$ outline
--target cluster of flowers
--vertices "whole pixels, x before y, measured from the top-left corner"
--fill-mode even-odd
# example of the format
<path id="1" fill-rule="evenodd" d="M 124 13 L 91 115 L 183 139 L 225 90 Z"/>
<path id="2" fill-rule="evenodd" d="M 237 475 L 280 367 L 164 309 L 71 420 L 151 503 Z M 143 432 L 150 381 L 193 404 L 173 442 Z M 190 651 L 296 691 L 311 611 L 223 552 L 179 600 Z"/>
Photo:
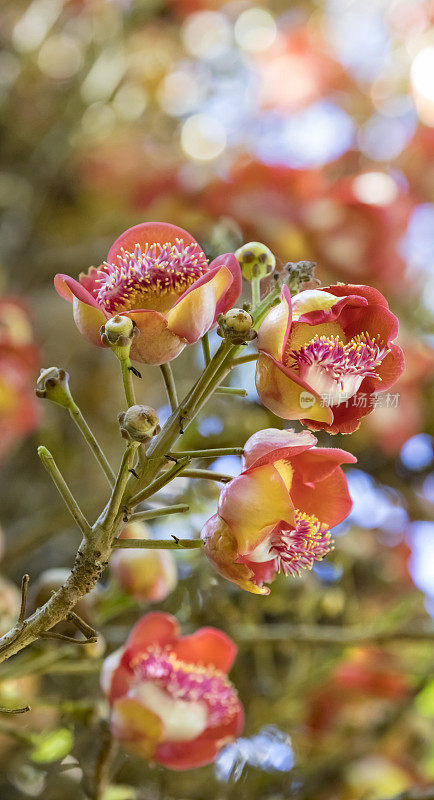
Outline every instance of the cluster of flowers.
<path id="1" fill-rule="evenodd" d="M 257 333 L 256 389 L 263 404 L 283 420 L 299 420 L 311 430 L 325 430 L 331 433 L 352 433 L 374 406 L 359 401 L 362 397 L 390 389 L 404 369 L 402 350 L 394 343 L 399 326 L 381 292 L 367 286 L 340 284 L 322 288 L 307 289 L 292 297 L 284 284 L 279 302 L 268 312 Z M 352 506 L 342 465 L 357 460 L 343 449 L 318 447 L 313 433 L 269 428 L 252 435 L 245 445 L 241 473 L 222 489 L 216 514 L 208 520 L 202 531 L 203 551 L 220 574 L 248 592 L 266 595 L 277 572 L 297 576 L 333 549 L 331 529 L 347 517 Z M 163 614 L 149 614 L 136 625 L 125 647 L 105 660 L 102 685 L 112 706 L 112 730 L 132 751 L 177 770 L 211 762 L 220 747 L 241 731 L 243 710 L 226 676 L 235 655 L 234 645 L 221 633 L 209 628 L 179 640 L 175 619 Z M 199 245 L 187 232 L 173 225 L 146 223 L 127 230 L 112 246 L 106 263 L 75 280 L 64 274 L 54 280 L 59 294 L 72 303 L 77 328 L 94 344 L 101 345 L 100 329 L 114 314 L 129 317 L 136 328 L 130 354 L 135 360 L 158 366 L 172 360 L 190 343 L 196 342 L 229 310 L 240 295 L 242 280 L 240 261 L 230 252 L 209 263 Z M 130 573 L 119 553 L 115 567 L 122 581 Z M 151 588 L 147 599 L 160 599 L 162 594 Z M 139 595 L 139 574 L 132 581 Z"/>

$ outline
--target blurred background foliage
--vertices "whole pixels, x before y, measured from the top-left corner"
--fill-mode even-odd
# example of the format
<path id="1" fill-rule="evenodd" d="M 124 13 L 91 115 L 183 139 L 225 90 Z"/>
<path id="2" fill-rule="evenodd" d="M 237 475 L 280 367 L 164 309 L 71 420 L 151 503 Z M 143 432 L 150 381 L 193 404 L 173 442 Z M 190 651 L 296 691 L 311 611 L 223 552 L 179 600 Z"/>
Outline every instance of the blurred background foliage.
<path id="1" fill-rule="evenodd" d="M 281 266 L 288 260 L 315 259 L 321 281 L 369 282 L 385 292 L 399 318 L 408 368 L 396 387 L 397 405 L 378 407 L 351 438 L 320 436 L 320 441 L 349 449 L 359 457 L 357 467 L 347 471 L 354 504 L 352 516 L 335 531 L 336 550 L 302 579 L 277 579 L 269 598 L 253 597 L 218 579 L 198 552 L 176 554 L 179 583 L 167 599 L 155 606 L 176 614 L 186 630 L 213 624 L 234 636 L 240 651 L 232 676 L 246 709 L 246 732 L 209 767 L 176 775 L 121 753 L 106 800 L 175 798 L 299 798 L 303 800 L 379 800 L 434 783 L 434 694 L 432 617 L 434 610 L 433 336 L 434 288 L 434 9 L 430 0 L 325 0 L 310 2 L 232 0 L 5 0 L 0 9 L 1 218 L 0 417 L 2 472 L 1 520 L 5 538 L 0 589 L 0 625 L 4 632 L 15 618 L 19 602 L 18 584 L 24 570 L 30 573 L 33 606 L 46 588 L 38 578 L 45 569 L 70 567 L 78 538 L 36 458 L 35 443 L 44 442 L 53 452 L 88 516 L 93 518 L 106 500 L 106 485 L 62 410 L 35 400 L 32 387 L 39 366 L 58 365 L 70 371 L 73 393 L 115 466 L 121 450 L 115 414 L 124 406 L 119 378 L 111 353 L 93 349 L 79 336 L 67 308 L 53 290 L 52 277 L 57 270 L 74 275 L 103 260 L 112 241 L 124 228 L 144 220 L 163 219 L 189 229 L 211 257 L 255 238 L 271 246 Z M 123 643 L 134 621 L 151 606 L 124 593 L 108 571 L 82 611 L 102 633 L 100 643 L 84 647 L 38 644 L 3 666 L 0 672 L 0 707 L 31 703 L 30 714 L 0 719 L 1 797 L 5 798 L 83 799 L 104 737 L 100 720 L 106 711 L 97 686 L 101 657 Z M 249 392 L 247 399 L 219 395 L 182 437 L 184 448 L 241 445 L 256 429 L 283 424 L 258 404 L 253 384 L 253 366 L 247 363 L 232 378 Z M 152 536 L 196 536 L 217 505 L 218 485 L 178 478 L 157 500 L 189 502 L 191 513 L 152 524 Z M 201 368 L 201 349 L 189 348 L 173 365 L 181 395 Z M 159 370 L 145 367 L 141 400 L 168 414 Z M 214 469 L 236 475 L 238 458 L 219 458 Z M 405 639 L 405 632 L 422 631 L 418 640 Z"/>

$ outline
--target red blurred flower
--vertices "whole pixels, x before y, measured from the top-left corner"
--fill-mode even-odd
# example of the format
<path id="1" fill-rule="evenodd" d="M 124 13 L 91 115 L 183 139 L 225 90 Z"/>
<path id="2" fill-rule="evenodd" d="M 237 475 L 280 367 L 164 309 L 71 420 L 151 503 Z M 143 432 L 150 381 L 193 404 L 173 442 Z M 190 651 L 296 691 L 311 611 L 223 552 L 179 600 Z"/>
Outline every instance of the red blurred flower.
<path id="1" fill-rule="evenodd" d="M 331 550 L 333 545 L 329 530 L 348 516 L 352 506 L 345 477 L 339 465 L 343 463 L 355 463 L 355 457 L 340 449 L 315 447 L 317 439 L 307 431 L 299 433 L 289 430 L 266 429 L 255 434 L 245 443 L 242 473 L 227 484 L 221 492 L 217 514 L 208 520 L 202 531 L 203 550 L 218 572 L 247 591 L 258 594 L 268 594 L 270 590 L 263 584 L 273 580 L 277 572 L 294 575 L 311 568 L 315 560 L 319 560 Z"/>
<path id="2" fill-rule="evenodd" d="M 236 656 L 236 648 L 232 641 L 220 631 L 213 628 L 202 628 L 190 636 L 180 637 L 176 618 L 164 613 L 154 612 L 142 618 L 132 630 L 125 647 L 109 656 L 104 662 L 101 679 L 102 686 L 112 707 L 111 725 L 113 733 L 130 752 L 172 769 L 180 770 L 198 767 L 212 762 L 223 745 L 231 741 L 241 732 L 243 725 L 243 711 L 234 688 L 226 676 Z"/>
<path id="3" fill-rule="evenodd" d="M 239 265 L 234 255 L 230 253 L 219 256 L 209 266 L 203 252 L 191 235 L 177 226 L 165 223 L 143 223 L 127 230 L 115 242 L 109 252 L 107 261 L 97 269 L 91 268 L 87 275 L 81 274 L 78 281 L 59 273 L 55 278 L 55 286 L 61 296 L 73 303 L 74 317 L 78 328 L 93 344 L 101 345 L 99 329 L 106 321 L 118 312 L 131 317 L 137 326 L 139 334 L 135 339 L 131 351 L 132 359 L 152 364 L 162 364 L 175 358 L 187 344 L 195 342 L 212 327 L 218 315 L 231 307 L 241 291 L 241 275 Z"/>
<path id="4" fill-rule="evenodd" d="M 4 455 L 14 441 L 35 428 L 38 420 L 37 407 L 33 386 L 35 374 L 38 364 L 38 353 L 33 341 L 33 334 L 27 311 L 19 301 L 5 297 L 0 300 L 0 458 Z"/>
<path id="5" fill-rule="evenodd" d="M 332 433 L 350 433 L 358 428 L 360 418 L 374 409 L 369 397 L 375 392 L 390 389 L 404 369 L 404 361 L 401 349 L 393 343 L 398 331 L 398 321 L 390 311 L 384 297 L 372 287 L 341 284 L 324 288 L 303 291 L 292 300 L 288 288 L 283 286 L 280 304 L 269 312 L 258 332 L 258 345 L 260 352 L 256 373 L 256 385 L 259 396 L 264 405 L 279 416 L 286 419 L 300 419 L 314 430 L 324 428 Z"/>

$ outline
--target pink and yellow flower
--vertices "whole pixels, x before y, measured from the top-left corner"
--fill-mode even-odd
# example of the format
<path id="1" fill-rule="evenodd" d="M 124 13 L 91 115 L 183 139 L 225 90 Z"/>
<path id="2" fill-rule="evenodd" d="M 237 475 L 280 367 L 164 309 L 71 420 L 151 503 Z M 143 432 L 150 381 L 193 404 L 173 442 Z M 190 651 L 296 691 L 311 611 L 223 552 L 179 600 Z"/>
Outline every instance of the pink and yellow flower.
<path id="1" fill-rule="evenodd" d="M 339 464 L 356 462 L 356 458 L 344 450 L 316 447 L 317 438 L 307 431 L 297 433 L 292 430 L 267 429 L 254 434 L 245 445 L 243 459 L 243 472 L 226 485 L 220 495 L 217 514 L 208 520 L 202 531 L 203 550 L 212 564 L 221 575 L 246 590 L 258 594 L 268 594 L 270 590 L 264 584 L 272 581 L 277 572 L 298 576 L 304 569 L 311 569 L 315 560 L 320 560 L 334 547 L 329 530 L 348 516 L 352 506 L 345 476 Z"/>
<path id="2" fill-rule="evenodd" d="M 388 390 L 395 382 L 404 369 L 404 360 L 401 348 L 393 343 L 398 333 L 398 320 L 390 311 L 383 295 L 372 287 L 341 284 L 323 288 L 303 291 L 292 300 L 288 288 L 283 286 L 280 303 L 269 312 L 258 332 L 258 346 L 260 354 L 257 364 L 256 384 L 259 397 L 266 407 L 282 418 L 300 420 L 314 430 L 324 428 L 331 433 L 351 433 L 359 427 L 361 417 L 371 412 L 375 404 L 371 399 L 376 392 Z"/>
<path id="3" fill-rule="evenodd" d="M 113 734 L 132 753 L 172 769 L 179 770 L 195 768 L 212 762 L 221 748 L 240 734 L 243 726 L 243 710 L 234 688 L 227 676 L 236 655 L 236 645 L 224 634 L 215 628 L 202 628 L 190 636 L 180 637 L 177 621 L 173 616 L 158 611 L 144 616 L 133 629 L 124 647 L 110 655 L 104 662 L 101 678 L 102 687 L 112 707 L 111 726 Z"/>
<path id="4" fill-rule="evenodd" d="M 177 572 L 175 560 L 171 552 L 167 550 L 147 549 L 124 549 L 120 548 L 111 556 L 110 569 L 123 591 L 140 601 L 155 603 L 161 602 L 173 591 L 177 584 Z M 147 526 L 140 522 L 133 522 L 126 525 L 119 538 L 146 539 L 148 535 Z"/>
<path id="5" fill-rule="evenodd" d="M 238 262 L 232 253 L 221 255 L 209 264 L 201 248 L 191 235 L 177 226 L 165 223 L 142 223 L 129 229 L 118 238 L 110 249 L 107 260 L 98 268 L 91 267 L 87 274 L 81 274 L 78 281 L 64 274 L 55 275 L 55 286 L 59 294 L 73 304 L 73 313 L 77 327 L 93 344 L 101 345 L 100 328 L 110 318 L 117 314 L 129 316 L 137 326 L 138 332 L 131 349 L 131 357 L 135 360 L 157 365 L 173 360 L 188 343 L 194 343 L 213 326 L 218 315 L 225 312 L 233 305 L 241 290 L 241 275 Z"/>

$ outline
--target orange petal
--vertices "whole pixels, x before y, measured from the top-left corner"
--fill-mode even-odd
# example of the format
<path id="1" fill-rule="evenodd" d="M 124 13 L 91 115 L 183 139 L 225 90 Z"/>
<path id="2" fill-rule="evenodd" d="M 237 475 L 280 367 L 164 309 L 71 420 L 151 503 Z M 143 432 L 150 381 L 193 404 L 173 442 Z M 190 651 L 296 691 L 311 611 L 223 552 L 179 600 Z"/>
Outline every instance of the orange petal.
<path id="1" fill-rule="evenodd" d="M 172 360 L 180 354 L 187 343 L 169 330 L 166 318 L 158 312 L 153 310 L 137 310 L 126 313 L 137 325 L 139 335 L 134 338 L 131 350 L 131 359 L 153 365 L 159 365 Z"/>
<path id="2" fill-rule="evenodd" d="M 195 239 L 185 230 L 175 225 L 169 223 L 147 222 L 133 226 L 119 236 L 110 249 L 106 260 L 110 263 L 117 263 L 116 259 L 121 253 L 122 249 L 128 252 L 133 252 L 136 244 L 144 245 L 158 243 L 163 244 L 167 242 L 174 244 L 177 239 L 182 239 L 185 244 L 195 244 L 199 247 Z"/>
<path id="3" fill-rule="evenodd" d="M 93 344 L 100 347 L 103 347 L 101 340 L 100 331 L 101 326 L 105 324 L 107 319 L 103 312 L 97 307 L 91 306 L 79 300 L 74 295 L 73 300 L 73 317 L 79 331 Z"/>
<path id="4" fill-rule="evenodd" d="M 181 638 L 174 644 L 173 651 L 178 658 L 188 663 L 214 667 L 225 672 L 229 671 L 236 656 L 237 649 L 233 641 L 222 632 L 212 627 L 202 628 L 192 635 Z"/>
<path id="5" fill-rule="evenodd" d="M 241 555 L 249 554 L 262 540 L 270 528 L 282 519 L 292 524 L 293 518 L 293 506 L 285 483 L 277 470 L 269 463 L 240 475 L 225 486 L 220 495 L 218 514 L 230 527 L 237 541 L 238 551 Z"/>
<path id="6" fill-rule="evenodd" d="M 129 656 L 133 657 L 138 653 L 142 652 L 151 645 L 155 644 L 163 646 L 174 643 L 179 633 L 179 628 L 176 618 L 169 614 L 162 612 L 151 612 L 140 619 L 133 628 L 127 641 L 126 647 Z"/>
<path id="7" fill-rule="evenodd" d="M 283 286 L 281 294 L 281 302 L 270 311 L 265 318 L 258 331 L 257 343 L 260 350 L 265 352 L 281 361 L 283 355 L 291 326 L 292 319 L 291 310 L 291 298 L 289 290 L 287 286 Z"/>
<path id="8" fill-rule="evenodd" d="M 269 428 L 257 432 L 250 437 L 245 444 L 242 460 L 244 470 L 260 466 L 266 463 L 273 463 L 278 460 L 291 458 L 300 453 L 311 448 L 316 444 L 317 440 L 315 436 L 307 431 L 296 432 L 292 429 L 284 430 Z"/>
<path id="9" fill-rule="evenodd" d="M 222 266 L 205 274 L 193 284 L 191 288 L 186 291 L 167 314 L 168 329 L 175 334 L 191 343 L 195 342 L 212 327 L 215 319 L 217 305 L 220 298 L 226 293 L 233 281 L 233 275 L 227 267 Z"/>
<path id="10" fill-rule="evenodd" d="M 221 576 L 237 585 L 244 590 L 256 594 L 268 595 L 270 591 L 267 587 L 256 584 L 253 580 L 253 571 L 247 566 L 237 561 L 239 557 L 236 540 L 228 525 L 216 514 L 207 521 L 201 533 L 203 544 L 203 552 L 216 570 Z"/>
<path id="11" fill-rule="evenodd" d="M 137 701 L 132 698 L 125 697 L 114 701 L 111 719 L 111 728 L 114 736 L 118 739 L 132 752 L 147 759 L 151 759 L 155 750 L 156 745 L 163 735 L 163 724 L 160 718 Z"/>
<path id="12" fill-rule="evenodd" d="M 320 397 L 293 373 L 268 355 L 261 353 L 257 361 L 256 376 L 256 386 L 260 399 L 265 406 L 274 413 L 284 419 L 309 419 L 329 423 L 333 422 L 333 414 L 330 408 L 326 406 L 321 406 Z"/>

